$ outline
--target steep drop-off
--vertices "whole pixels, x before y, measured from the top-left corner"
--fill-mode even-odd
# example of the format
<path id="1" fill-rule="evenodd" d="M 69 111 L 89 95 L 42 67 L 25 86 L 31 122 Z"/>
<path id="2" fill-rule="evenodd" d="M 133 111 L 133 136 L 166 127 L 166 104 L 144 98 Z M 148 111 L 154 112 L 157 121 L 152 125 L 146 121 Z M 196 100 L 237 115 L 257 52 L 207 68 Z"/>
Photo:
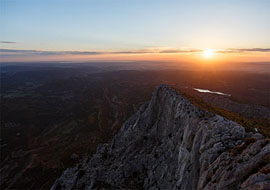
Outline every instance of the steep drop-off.
<path id="1" fill-rule="evenodd" d="M 108 144 L 101 145 L 94 156 L 73 168 L 67 169 L 52 187 L 53 190 L 60 189 L 180 189 L 184 190 L 207 189 L 211 190 L 218 189 L 223 190 L 230 189 L 269 189 L 270 185 L 270 142 L 259 133 L 245 132 L 245 129 L 234 122 L 217 115 L 201 110 L 193 105 L 166 85 L 161 85 L 155 91 L 150 102 L 142 106 L 139 111 L 126 121 L 123 125 L 121 129 Z"/>

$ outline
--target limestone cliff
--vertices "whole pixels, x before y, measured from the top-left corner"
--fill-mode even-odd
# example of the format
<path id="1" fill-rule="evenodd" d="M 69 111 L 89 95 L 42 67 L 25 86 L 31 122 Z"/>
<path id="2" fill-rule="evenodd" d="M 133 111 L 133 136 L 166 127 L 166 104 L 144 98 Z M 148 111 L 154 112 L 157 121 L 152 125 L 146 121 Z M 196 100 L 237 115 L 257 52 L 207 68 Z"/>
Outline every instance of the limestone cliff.
<path id="1" fill-rule="evenodd" d="M 247 133 L 243 127 L 233 122 L 222 117 L 199 109 L 192 104 L 166 85 L 161 85 L 155 91 L 150 102 L 142 106 L 139 111 L 126 121 L 120 130 L 108 144 L 101 145 L 94 156 L 73 168 L 67 169 L 51 188 L 54 189 L 180 189 L 184 190 L 207 189 L 211 190 L 218 189 L 222 190 L 243 189 L 269 189 L 270 185 L 270 141 L 258 133 Z"/>

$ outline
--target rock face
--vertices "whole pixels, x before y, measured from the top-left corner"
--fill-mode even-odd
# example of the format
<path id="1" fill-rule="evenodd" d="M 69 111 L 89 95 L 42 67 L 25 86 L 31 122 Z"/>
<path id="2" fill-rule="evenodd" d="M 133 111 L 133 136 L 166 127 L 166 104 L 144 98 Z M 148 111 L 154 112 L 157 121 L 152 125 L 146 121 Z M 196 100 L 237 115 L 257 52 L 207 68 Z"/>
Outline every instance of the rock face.
<path id="1" fill-rule="evenodd" d="M 51 189 L 144 189 L 178 189 L 185 190 L 206 189 L 213 190 L 218 189 L 222 190 L 245 189 L 249 190 L 258 189 L 269 189 L 270 185 L 270 141 L 259 134 L 246 133 L 244 128 L 235 123 L 220 116 L 206 112 L 197 108 L 166 85 L 161 85 L 156 89 L 150 102 L 142 106 L 139 111 L 126 121 L 123 125 L 121 129 L 110 142 L 99 147 L 96 153 L 92 158 L 85 161 L 73 168 L 67 169 L 55 183 Z"/>

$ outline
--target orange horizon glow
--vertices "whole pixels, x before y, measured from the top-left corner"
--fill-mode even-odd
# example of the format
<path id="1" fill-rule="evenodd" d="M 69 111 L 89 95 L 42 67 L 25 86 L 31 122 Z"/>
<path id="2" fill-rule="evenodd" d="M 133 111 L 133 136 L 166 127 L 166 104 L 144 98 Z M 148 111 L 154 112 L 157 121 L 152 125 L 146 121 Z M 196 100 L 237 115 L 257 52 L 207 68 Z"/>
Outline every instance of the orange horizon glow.
<path id="1" fill-rule="evenodd" d="M 124 53 L 118 52 L 117 53 L 111 52 L 102 52 L 99 54 L 88 55 L 64 54 L 58 54 L 56 50 L 55 54 L 49 55 L 25 55 L 19 52 L 14 57 L 12 53 L 5 53 L 0 52 L 0 62 L 24 62 L 31 61 L 29 62 L 38 61 L 69 61 L 73 62 L 96 61 L 155 61 L 176 62 L 195 63 L 202 64 L 207 63 L 216 64 L 230 62 L 270 62 L 270 56 L 269 52 L 235 52 L 231 53 L 229 52 L 221 53 L 220 54 L 221 50 L 212 49 L 208 48 L 210 49 L 199 50 L 187 52 L 183 51 L 184 53 L 175 51 L 176 53 L 172 52 L 175 50 L 168 50 L 167 49 L 168 53 L 164 52 L 157 52 L 157 53 L 146 50 L 140 50 L 128 53 Z"/>

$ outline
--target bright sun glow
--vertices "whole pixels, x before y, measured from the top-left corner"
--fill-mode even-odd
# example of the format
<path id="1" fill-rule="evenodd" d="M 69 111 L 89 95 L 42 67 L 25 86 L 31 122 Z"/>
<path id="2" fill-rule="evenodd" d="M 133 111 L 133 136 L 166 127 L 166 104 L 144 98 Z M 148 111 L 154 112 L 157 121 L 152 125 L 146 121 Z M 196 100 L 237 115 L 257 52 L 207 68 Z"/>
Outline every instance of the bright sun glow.
<path id="1" fill-rule="evenodd" d="M 204 57 L 210 59 L 208 58 L 212 58 L 213 54 L 213 50 L 209 49 L 205 50 L 203 53 Z"/>

